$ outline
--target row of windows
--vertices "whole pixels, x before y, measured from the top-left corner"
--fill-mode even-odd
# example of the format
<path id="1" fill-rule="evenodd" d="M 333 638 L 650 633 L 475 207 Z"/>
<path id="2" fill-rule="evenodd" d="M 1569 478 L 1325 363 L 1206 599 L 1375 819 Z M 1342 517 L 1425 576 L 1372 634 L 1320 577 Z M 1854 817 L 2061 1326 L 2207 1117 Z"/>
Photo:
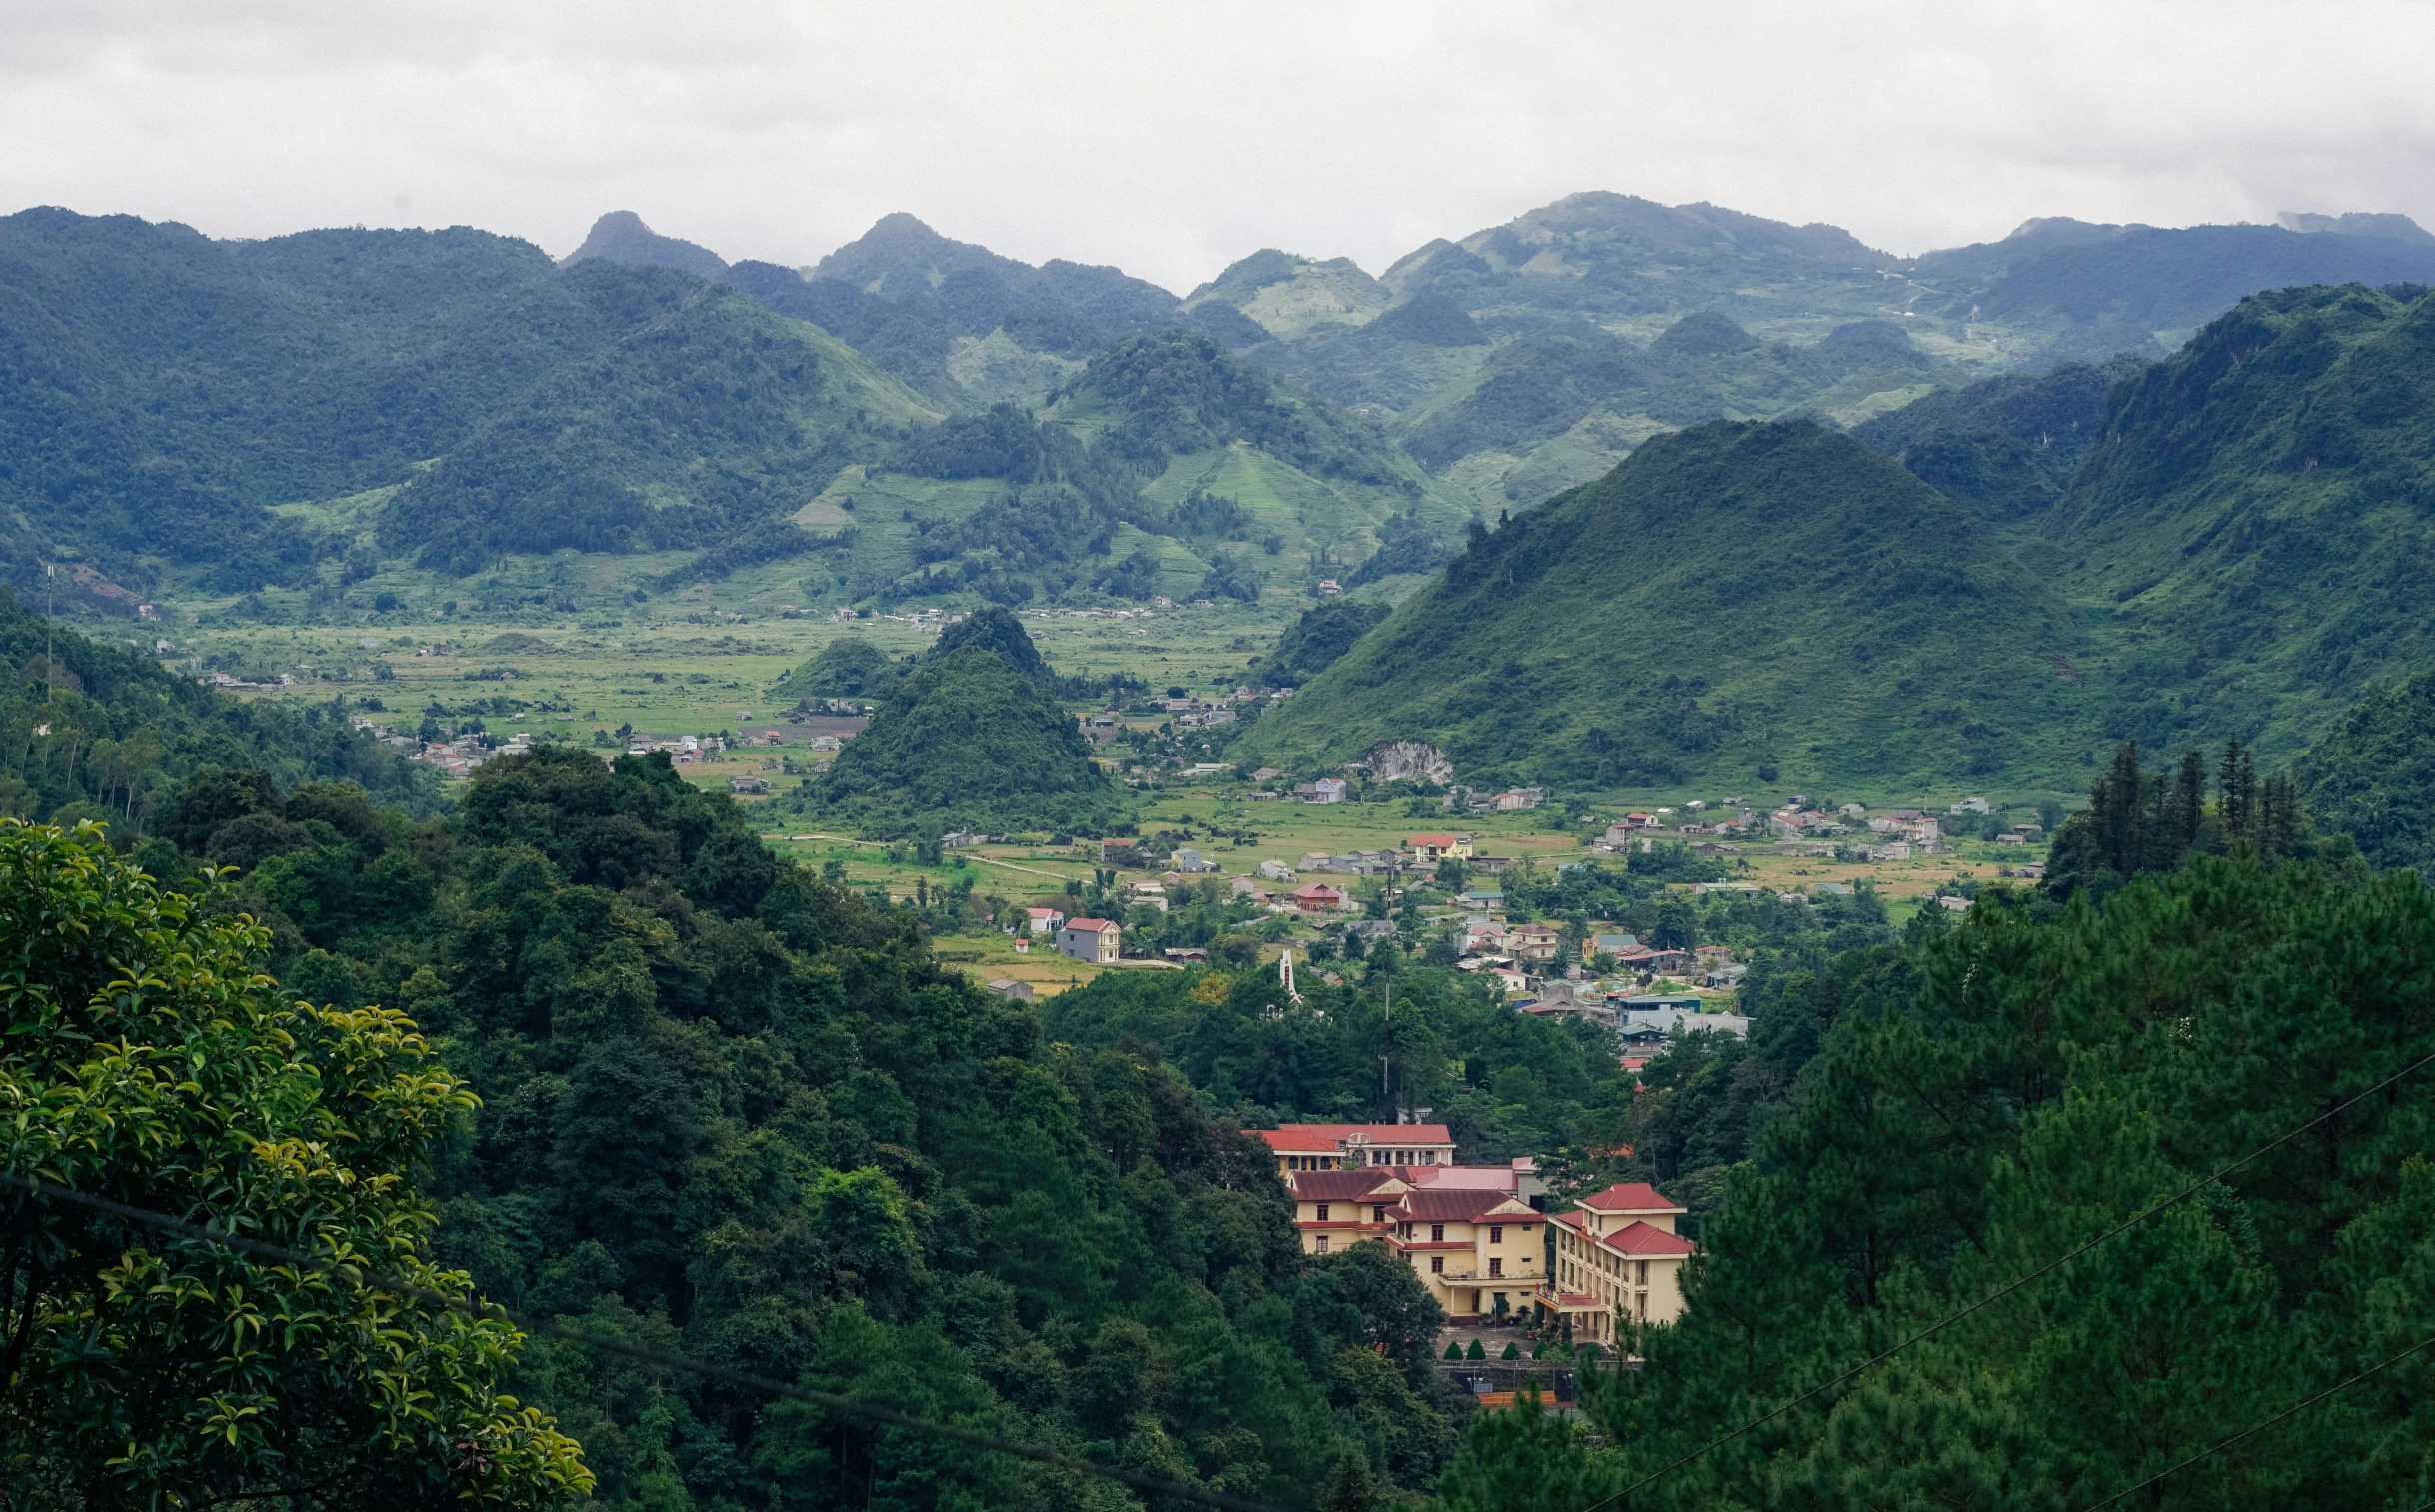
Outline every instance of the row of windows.
<path id="1" fill-rule="evenodd" d="M 1372 1204 L 1370 1222 L 1377 1223 L 1386 1223 L 1389 1208 L 1387 1204 Z M 1314 1204 L 1315 1214 L 1314 1221 L 1321 1222 L 1331 1221 L 1330 1217 L 1332 1204 L 1322 1202 Z"/>
<path id="2" fill-rule="evenodd" d="M 1582 1285 L 1587 1283 L 1589 1271 L 1575 1261 L 1565 1267 L 1567 1274 L 1564 1284 L 1573 1285 Z M 1648 1286 L 1649 1270 L 1649 1261 L 1632 1262 L 1634 1284 L 1643 1287 Z M 1619 1264 L 1605 1270 L 1607 1274 L 1620 1278 L 1625 1273 Z"/>

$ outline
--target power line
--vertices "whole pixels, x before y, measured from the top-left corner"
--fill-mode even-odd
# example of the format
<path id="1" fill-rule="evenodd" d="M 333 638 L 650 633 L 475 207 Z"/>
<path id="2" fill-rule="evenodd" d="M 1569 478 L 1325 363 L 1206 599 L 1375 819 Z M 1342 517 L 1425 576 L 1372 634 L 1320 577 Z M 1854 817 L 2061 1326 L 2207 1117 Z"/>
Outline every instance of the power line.
<path id="1" fill-rule="evenodd" d="M 1823 1393 L 1845 1383 L 2135 1227 L 2435 1061 L 2435 1053 L 2416 1060 L 2372 1086 L 2072 1250 L 1958 1310 L 1856 1366 L 1677 1459 L 1583 1510 L 1598 1512 L 1791 1411 Z"/>
<path id="2" fill-rule="evenodd" d="M 504 1319 L 529 1333 L 552 1336 L 659 1367 L 690 1372 L 706 1378 L 804 1402 L 858 1418 L 1121 1483 L 1139 1492 L 1197 1502 L 1230 1512 L 1281 1512 L 1270 1505 L 1210 1488 L 1177 1482 L 909 1414 L 894 1408 L 585 1332 L 495 1303 L 454 1296 L 362 1267 L 308 1254 L 277 1244 L 230 1233 L 2 1170 L 0 1182 L 46 1201 L 64 1201 L 182 1236 L 325 1274 L 355 1286 L 409 1296 L 471 1317 Z"/>
<path id="3" fill-rule="evenodd" d="M 2133 1486 L 2117 1492 L 2092 1506 L 2087 1512 L 2098 1512 L 2187 1468 L 2326 1399 L 2378 1374 L 2405 1359 L 2435 1345 L 2435 1337 L 2430 1337 L 2260 1422 L 2238 1432 Z"/>

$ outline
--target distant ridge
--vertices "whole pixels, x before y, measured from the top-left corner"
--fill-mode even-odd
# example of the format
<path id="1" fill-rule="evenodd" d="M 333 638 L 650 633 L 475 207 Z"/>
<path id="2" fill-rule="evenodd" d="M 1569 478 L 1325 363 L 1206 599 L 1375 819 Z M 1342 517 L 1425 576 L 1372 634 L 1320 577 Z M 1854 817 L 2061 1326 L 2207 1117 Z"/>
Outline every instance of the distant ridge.
<path id="1" fill-rule="evenodd" d="M 626 267 L 668 267 L 715 282 L 726 279 L 729 265 L 715 253 L 697 244 L 653 232 L 634 211 L 612 211 L 597 219 L 583 244 L 560 261 L 560 267 L 570 267 L 588 260 L 598 259 Z"/>

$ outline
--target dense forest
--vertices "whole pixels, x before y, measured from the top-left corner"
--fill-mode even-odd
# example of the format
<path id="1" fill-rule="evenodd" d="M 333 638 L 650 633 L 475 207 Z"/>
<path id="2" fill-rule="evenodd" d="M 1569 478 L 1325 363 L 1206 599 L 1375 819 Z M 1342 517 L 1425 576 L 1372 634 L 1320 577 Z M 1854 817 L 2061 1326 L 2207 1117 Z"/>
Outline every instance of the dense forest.
<path id="1" fill-rule="evenodd" d="M 729 800 L 687 786 L 665 760 L 547 750 L 486 765 L 454 815 L 416 823 L 326 784 L 283 792 L 257 773 L 198 773 L 166 814 L 188 859 L 242 854 L 247 871 L 214 905 L 268 920 L 261 957 L 291 992 L 346 1012 L 376 1002 L 408 1013 L 478 1100 L 439 1140 L 423 1190 L 440 1218 L 431 1253 L 502 1302 L 610 1334 L 1271 1501 L 1296 1501 L 1334 1474 L 1423 1486 L 1451 1448 L 1455 1412 L 1422 1358 L 1437 1315 L 1407 1270 L 1366 1253 L 1304 1263 L 1265 1147 L 1208 1113 L 1180 1073 L 1137 1049 L 1053 1044 L 1036 1015 L 941 970 L 913 911 L 880 908 L 769 855 Z M 999 1503 L 1079 1495 L 1058 1473 L 934 1445 L 537 1339 L 526 1344 L 508 1387 L 579 1441 L 605 1503 L 655 1507 L 919 1502 L 944 1483 Z"/>
<path id="2" fill-rule="evenodd" d="M 1108 976 L 1034 1007 L 977 991 L 930 944 L 999 905 L 965 891 L 875 902 L 770 854 L 729 799 L 684 783 L 665 759 L 546 749 L 485 765 L 451 809 L 418 818 L 302 762 L 192 766 L 141 823 L 120 809 L 110 834 L 0 829 L 22 879 L 0 924 L 60 1012 L 106 1013 L 112 959 L 176 959 L 163 1009 L 117 1040 L 12 1031 L 0 1096 L 74 1084 L 94 1055 L 215 1052 L 226 1073 L 201 1095 L 275 1104 L 304 1138 L 372 1115 L 336 1067 L 398 1066 L 397 1132 L 362 1156 L 392 1184 L 346 1219 L 434 1277 L 453 1266 L 489 1297 L 587 1330 L 1290 1508 L 1429 1492 L 1450 1508 L 1586 1507 L 1749 1417 L 1801 1402 L 1641 1493 L 1663 1506 L 1922 1507 L 2110 1495 L 2371 1366 L 2380 1373 L 2190 1470 L 2154 1504 L 2401 1505 L 2433 1487 L 2424 1353 L 2382 1363 L 2435 1333 L 2424 1092 L 2392 1077 L 2435 1050 L 2431 895 L 2409 871 L 2382 875 L 2300 806 L 2304 781 L 2233 747 L 2152 769 L 2126 745 L 2064 827 L 2047 881 L 1891 927 L 1876 897 L 1683 892 L 1720 868 L 1678 846 L 1500 877 L 1513 916 L 1558 921 L 1570 957 L 1608 920 L 1671 948 L 1723 940 L 1748 958 L 1746 1039 L 1691 1032 L 1629 1069 L 1595 1028 L 1514 1013 L 1440 955 L 1367 930 L 1333 932 L 1291 1002 L 1217 900 L 1177 909 L 1222 965 Z M 1526 1410 L 1474 1412 L 1431 1365 L 1440 1318 L 1407 1269 L 1373 1246 L 1302 1257 L 1269 1152 L 1241 1130 L 1274 1118 L 1384 1119 L 1425 1107 L 1477 1162 L 1537 1156 L 1558 1200 L 1616 1179 L 1663 1182 L 1703 1248 L 1684 1320 L 1637 1337 L 1645 1368 L 1586 1378 L 1587 1432 Z M 618 1507 L 1124 1503 L 1063 1470 L 933 1441 L 547 1338 L 493 1333 L 424 1360 L 464 1403 L 501 1497 L 538 1506 L 582 1486 Z M 319 1464 L 376 1500 L 436 1463 L 384 1418 L 348 1312 L 306 1344 L 320 1372 L 248 1379 L 302 1435 L 219 1443 L 184 1418 L 145 1424 L 173 1465 Z M 1877 1352 L 2178 1192 L 2182 1200 L 1876 1368 L 1807 1398 Z M 986 616 L 933 656 L 1039 690 L 1019 623 Z M 70 1485 L 71 1397 L 11 1430 L 27 1469 Z M 126 1235 L 46 1217 L 76 1262 L 33 1287 L 91 1286 Z M 146 1203 L 197 1201 L 118 1155 L 77 1178 Z M 144 1367 L 212 1379 L 228 1362 L 176 1349 Z M 66 637 L 60 659 L 101 680 L 115 655 Z M 139 708 L 146 664 L 128 660 L 118 700 Z M 174 1245 L 161 1265 L 245 1265 Z M 141 1480 L 93 1462 L 93 1494 Z M 275 1184 L 233 1199 L 283 1212 Z M 197 689 L 197 718 L 234 716 Z"/>
<path id="3" fill-rule="evenodd" d="M 2086 1507 L 2165 1475 L 2132 1505 L 2414 1508 L 2435 1491 L 2429 1338 L 2435 1338 L 2435 1192 L 2424 1084 L 2391 1078 L 2435 1052 L 2435 995 L 2422 963 L 2435 936 L 2435 897 L 2406 872 L 2363 883 L 2306 863 L 2270 866 L 2242 850 L 2067 908 L 1983 891 L 1964 925 L 1930 914 L 1896 957 L 1841 962 L 1804 992 L 1822 1046 L 1769 1117 L 1706 1223 L 1683 1321 L 1640 1333 L 1646 1368 L 1596 1379 L 1587 1409 L 1604 1449 L 1576 1430 L 1517 1418 L 1477 1429 L 1439 1489 L 1451 1507 L 1589 1506 L 1648 1476 L 1631 1503 L 1650 1507 Z M 1870 1371 L 1858 1368 L 1971 1302 L 1998 1298 Z M 2148 1220 L 2098 1244 L 2118 1224 L 2180 1195 Z"/>

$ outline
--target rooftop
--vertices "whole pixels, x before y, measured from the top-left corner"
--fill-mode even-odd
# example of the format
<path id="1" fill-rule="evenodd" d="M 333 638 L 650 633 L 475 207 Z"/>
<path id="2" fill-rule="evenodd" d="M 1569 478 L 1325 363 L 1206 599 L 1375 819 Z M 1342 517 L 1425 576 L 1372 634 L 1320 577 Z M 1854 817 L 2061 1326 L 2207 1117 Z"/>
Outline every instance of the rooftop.
<path id="1" fill-rule="evenodd" d="M 1579 1206 L 1606 1213 L 1662 1212 L 1679 1214 L 1688 1212 L 1648 1183 L 1619 1183 L 1604 1190 L 1579 1199 Z"/>

